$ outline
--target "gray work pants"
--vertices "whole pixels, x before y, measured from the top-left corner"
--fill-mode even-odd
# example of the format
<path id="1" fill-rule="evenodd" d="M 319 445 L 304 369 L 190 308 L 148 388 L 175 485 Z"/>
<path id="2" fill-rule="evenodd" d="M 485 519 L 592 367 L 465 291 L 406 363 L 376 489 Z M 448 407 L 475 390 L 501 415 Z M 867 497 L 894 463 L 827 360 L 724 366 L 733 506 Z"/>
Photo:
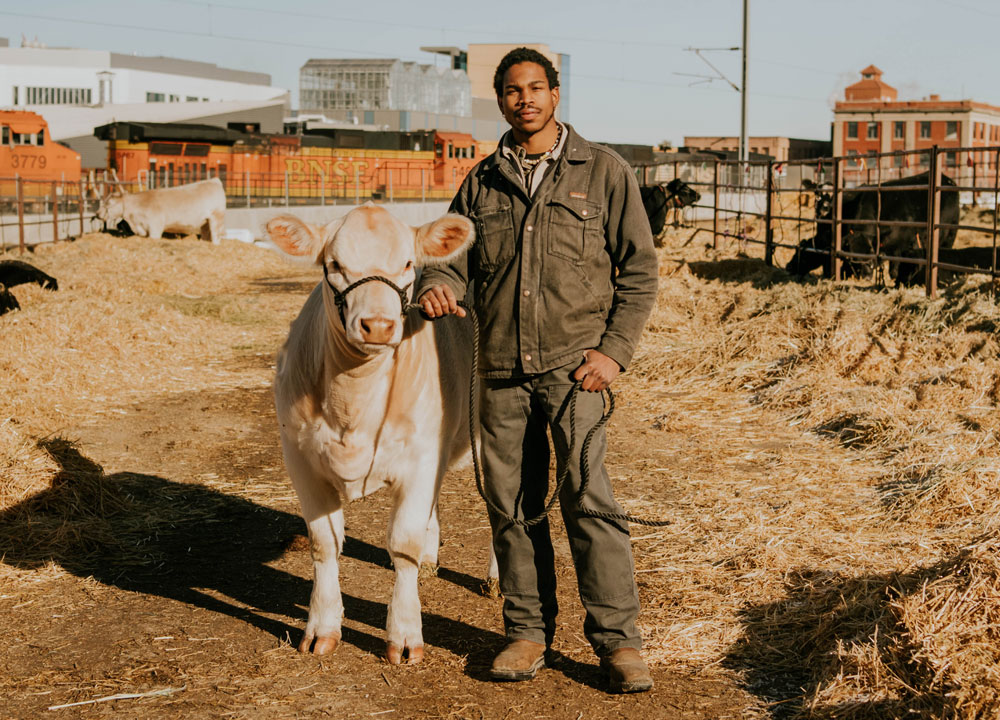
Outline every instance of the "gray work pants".
<path id="1" fill-rule="evenodd" d="M 574 455 L 567 458 L 570 442 L 569 392 L 574 388 L 571 373 L 581 364 L 577 362 L 547 373 L 508 380 L 484 380 L 481 403 L 482 453 L 486 495 L 507 514 L 524 520 L 542 511 L 549 484 L 549 445 L 545 430 L 550 429 L 557 460 L 557 477 L 568 464 L 569 475 L 558 498 L 577 575 L 580 598 L 586 613 L 583 632 L 598 654 L 603 655 L 620 647 L 640 647 L 641 639 L 635 623 L 639 607 L 629 533 L 626 524 L 586 517 L 577 512 L 576 498 L 580 485 L 580 450 L 587 433 L 603 414 L 603 401 L 600 393 L 577 392 Z M 547 519 L 530 528 L 508 522 L 490 509 L 493 542 L 500 573 L 500 587 L 504 597 L 503 616 L 508 639 L 524 639 L 551 644 L 557 611 L 554 556 Z M 622 510 L 612 495 L 610 480 L 603 464 L 607 441 L 602 427 L 594 436 L 590 449 L 590 481 L 584 503 L 590 509 L 621 514 Z"/>

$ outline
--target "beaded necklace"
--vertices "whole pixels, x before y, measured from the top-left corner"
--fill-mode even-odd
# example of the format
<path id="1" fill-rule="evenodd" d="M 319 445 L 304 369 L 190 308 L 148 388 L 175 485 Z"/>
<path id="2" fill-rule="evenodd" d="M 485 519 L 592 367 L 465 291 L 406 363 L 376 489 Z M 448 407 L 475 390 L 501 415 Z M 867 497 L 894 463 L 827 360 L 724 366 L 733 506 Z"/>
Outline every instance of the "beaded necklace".
<path id="1" fill-rule="evenodd" d="M 553 153 L 559 145 L 562 135 L 563 130 L 562 125 L 557 123 L 558 130 L 556 139 L 550 148 L 536 157 L 529 157 L 522 147 L 516 146 L 515 154 L 525 179 L 525 185 L 530 191 L 532 184 L 532 178 L 534 173 L 538 166 L 542 161 L 551 159 Z"/>

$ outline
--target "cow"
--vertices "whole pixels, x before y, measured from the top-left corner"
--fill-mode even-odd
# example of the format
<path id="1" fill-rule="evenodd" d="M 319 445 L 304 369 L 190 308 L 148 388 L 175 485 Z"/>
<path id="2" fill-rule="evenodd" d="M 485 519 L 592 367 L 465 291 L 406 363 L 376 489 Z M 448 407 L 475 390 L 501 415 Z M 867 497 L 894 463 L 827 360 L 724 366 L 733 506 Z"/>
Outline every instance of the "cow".
<path id="1" fill-rule="evenodd" d="M 384 209 L 368 203 L 319 228 L 286 214 L 275 218 L 265 226 L 270 240 L 288 254 L 312 258 L 323 269 L 324 279 L 314 288 L 294 322 L 277 361 L 274 394 L 284 460 L 309 530 L 315 576 L 306 629 L 298 648 L 303 653 L 323 654 L 334 650 L 340 641 L 343 612 L 337 561 L 344 542 L 344 504 L 387 486 L 392 495 L 386 543 L 395 569 L 395 583 L 387 615 L 386 659 L 393 664 L 420 662 L 424 654 L 417 582 L 421 563 L 436 567 L 439 541 L 437 497 L 444 472 L 470 455 L 469 419 L 472 336 L 470 323 L 454 316 L 433 322 L 408 309 L 417 266 L 447 262 L 465 250 L 475 238 L 471 221 L 453 213 L 415 229 L 401 222 Z M 491 562 L 490 577 L 496 578 L 495 562 Z"/>
<path id="2" fill-rule="evenodd" d="M 989 274 L 994 263 L 994 251 L 992 247 L 977 247 L 959 248 L 940 248 L 938 254 L 938 262 L 965 267 L 974 268 L 975 272 Z M 899 284 L 907 286 L 920 285 L 924 283 L 926 276 L 925 266 L 907 263 L 900 263 L 897 278 Z M 939 281 L 943 283 L 951 282 L 965 273 L 941 268 L 938 272 Z M 1000 267 L 1000 251 L 997 252 L 996 261 Z"/>
<path id="3" fill-rule="evenodd" d="M 183 233 L 200 233 L 203 238 L 217 244 L 224 233 L 224 218 L 226 206 L 225 190 L 218 177 L 175 187 L 150 190 L 134 193 L 125 193 L 117 191 L 102 199 L 96 216 L 106 224 L 117 225 L 124 220 L 136 235 L 159 240 L 164 232 Z"/>
<path id="4" fill-rule="evenodd" d="M 58 280 L 28 263 L 17 260 L 2 260 L 0 264 L 0 315 L 21 308 L 15 296 L 10 292 L 9 288 L 26 283 L 36 283 L 42 288 L 54 291 L 58 289 Z"/>
<path id="5" fill-rule="evenodd" d="M 845 220 L 877 220 L 927 222 L 929 172 L 912 176 L 894 179 L 881 184 L 883 188 L 906 186 L 922 186 L 915 189 L 881 192 L 881 211 L 878 207 L 878 194 L 871 189 L 879 186 L 864 186 L 856 190 L 847 190 L 843 192 L 841 218 Z M 832 260 L 833 234 L 831 220 L 833 213 L 832 197 L 826 187 L 817 186 L 816 217 L 829 222 L 818 222 L 815 236 L 802 241 L 785 269 L 795 275 L 804 275 L 821 266 L 825 277 L 832 277 Z M 922 257 L 924 252 L 921 236 L 922 228 L 881 225 L 878 241 L 880 254 L 901 257 Z M 850 252 L 874 254 L 876 247 L 876 228 L 873 222 L 869 225 L 842 224 L 842 248 Z M 941 192 L 940 223 L 957 224 L 959 216 L 959 200 L 957 191 Z M 892 261 L 889 274 L 901 284 L 907 284 L 919 270 L 917 265 Z M 844 269 L 846 276 L 863 274 L 871 268 L 871 261 L 845 260 Z M 940 248 L 949 248 L 955 243 L 956 228 L 942 228 L 939 233 Z M 954 187 L 956 183 L 949 177 L 942 175 L 940 185 Z"/>
<path id="6" fill-rule="evenodd" d="M 677 212 L 681 208 L 692 205 L 700 200 L 700 194 L 694 190 L 680 179 L 676 178 L 665 185 L 642 186 L 640 189 L 642 201 L 650 223 L 650 227 L 654 237 L 658 236 L 662 231 L 666 223 L 668 210 L 673 209 Z"/>

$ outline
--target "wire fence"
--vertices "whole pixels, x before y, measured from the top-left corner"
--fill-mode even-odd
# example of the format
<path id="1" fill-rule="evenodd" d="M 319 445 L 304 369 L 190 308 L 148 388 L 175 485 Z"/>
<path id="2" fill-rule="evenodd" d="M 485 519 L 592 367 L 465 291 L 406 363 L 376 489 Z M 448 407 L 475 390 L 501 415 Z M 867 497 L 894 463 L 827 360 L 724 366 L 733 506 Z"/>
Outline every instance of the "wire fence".
<path id="1" fill-rule="evenodd" d="M 823 268 L 826 275 L 838 280 L 871 272 L 879 283 L 885 283 L 885 271 L 900 284 L 924 284 L 928 296 L 936 296 L 942 271 L 959 274 L 986 274 L 999 279 L 997 210 L 1000 197 L 1000 147 L 953 147 L 933 148 L 857 156 L 776 162 L 702 161 L 663 161 L 636 168 L 643 185 L 664 185 L 677 177 L 702 195 L 698 202 L 684 209 L 678 224 L 711 234 L 714 248 L 724 238 L 762 247 L 765 263 L 774 264 L 776 250 L 791 251 L 790 269 Z"/>

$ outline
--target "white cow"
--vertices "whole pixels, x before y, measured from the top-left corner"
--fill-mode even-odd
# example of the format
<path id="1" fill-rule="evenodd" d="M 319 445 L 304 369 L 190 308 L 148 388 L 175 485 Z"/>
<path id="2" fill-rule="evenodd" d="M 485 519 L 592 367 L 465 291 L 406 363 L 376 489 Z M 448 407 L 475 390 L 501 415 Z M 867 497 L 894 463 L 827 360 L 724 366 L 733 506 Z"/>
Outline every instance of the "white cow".
<path id="1" fill-rule="evenodd" d="M 422 562 L 436 567 L 439 541 L 437 499 L 442 477 L 450 466 L 469 456 L 468 411 L 472 347 L 469 323 L 455 317 L 430 323 L 416 311 L 401 313 L 401 302 L 408 302 L 417 266 L 445 262 L 462 252 L 475 238 L 470 220 L 451 214 L 416 229 L 401 222 L 385 210 L 369 203 L 319 229 L 286 214 L 271 220 L 266 229 L 273 243 L 290 254 L 311 257 L 324 268 L 324 280 L 313 290 L 295 321 L 278 360 L 274 391 L 285 462 L 309 529 L 315 576 L 307 625 L 298 651 L 322 654 L 334 650 L 340 641 L 343 610 L 337 563 L 344 542 L 344 504 L 386 486 L 393 495 L 386 542 L 395 568 L 395 584 L 388 610 L 386 655 L 392 664 L 419 662 L 424 657 L 417 576 Z"/>
<path id="2" fill-rule="evenodd" d="M 218 243 L 224 233 L 224 218 L 226 206 L 226 195 L 222 184 L 218 177 L 180 186 L 132 193 L 115 192 L 102 200 L 96 216 L 107 224 L 115 225 L 122 220 L 126 221 L 136 235 L 157 239 L 161 238 L 163 232 L 190 233 L 200 233 L 203 238 Z"/>

